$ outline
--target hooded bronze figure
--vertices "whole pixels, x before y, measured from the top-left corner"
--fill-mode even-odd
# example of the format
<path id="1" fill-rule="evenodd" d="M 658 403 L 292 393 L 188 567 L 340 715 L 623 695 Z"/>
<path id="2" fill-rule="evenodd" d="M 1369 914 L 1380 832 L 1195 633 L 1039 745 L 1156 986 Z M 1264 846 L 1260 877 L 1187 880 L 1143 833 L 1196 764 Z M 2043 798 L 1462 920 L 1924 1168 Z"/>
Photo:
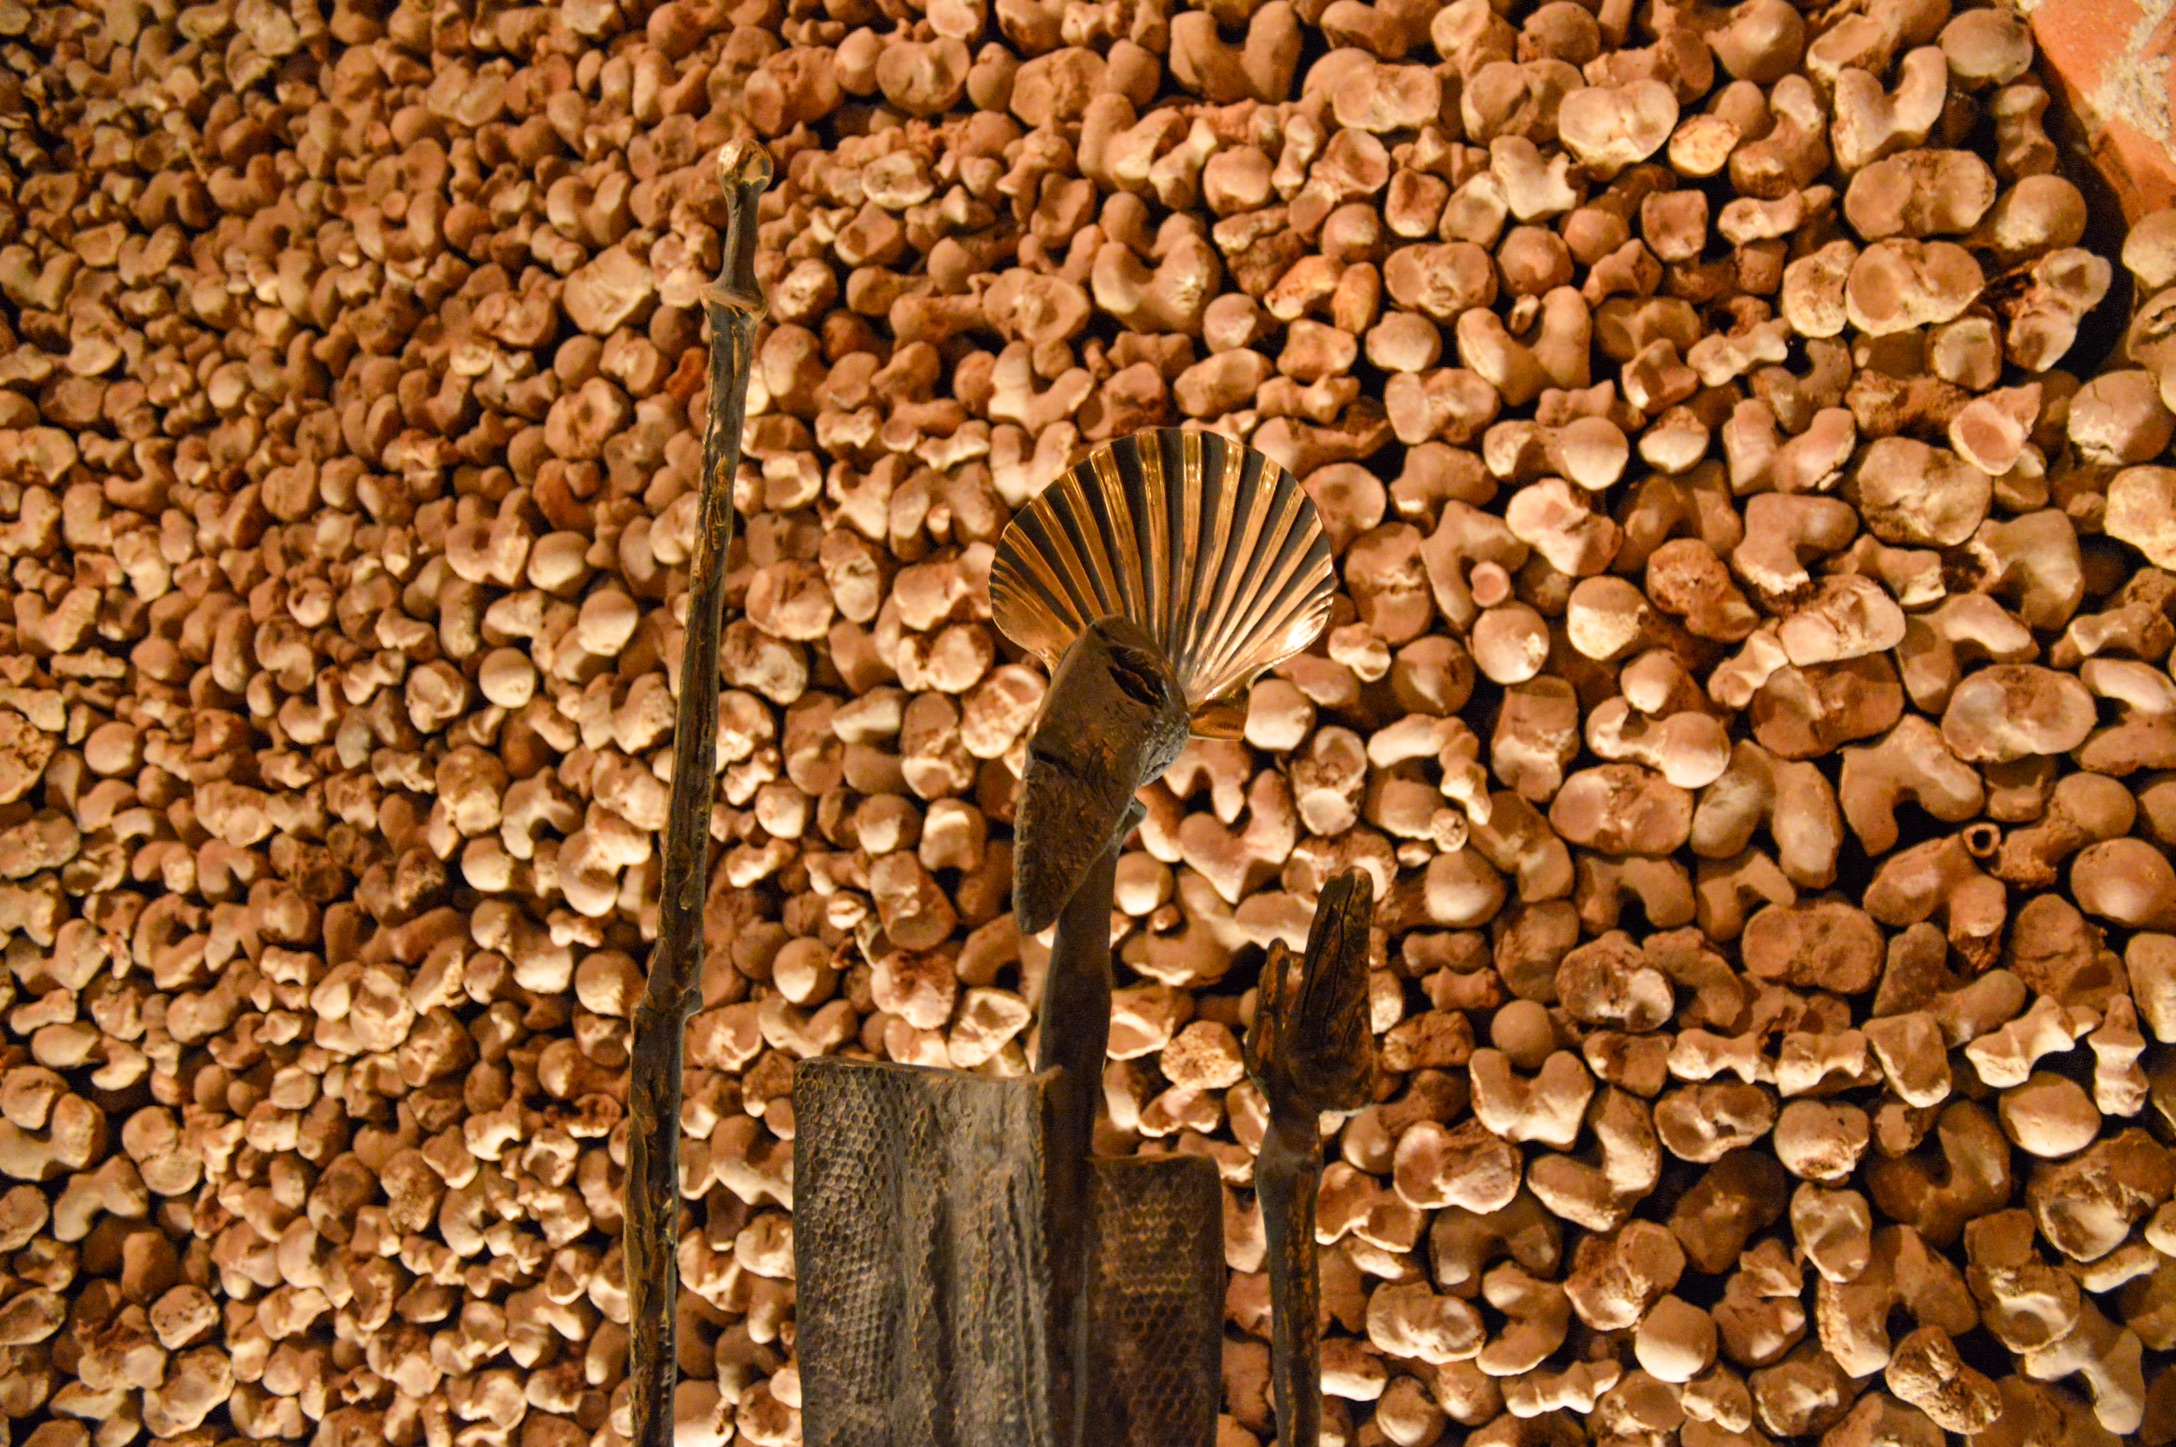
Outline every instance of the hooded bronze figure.
<path id="1" fill-rule="evenodd" d="M 1031 735 L 1015 813 L 1015 833 L 1035 845 L 1015 854 L 1015 915 L 1021 933 L 1034 935 L 1051 926 L 1094 862 L 1133 827 L 1126 816 L 1141 783 L 1160 777 L 1181 752 L 1188 737 L 1188 717 L 1180 681 L 1142 628 L 1120 616 L 1096 621 L 1065 654 L 1053 675 L 1039 724 Z"/>

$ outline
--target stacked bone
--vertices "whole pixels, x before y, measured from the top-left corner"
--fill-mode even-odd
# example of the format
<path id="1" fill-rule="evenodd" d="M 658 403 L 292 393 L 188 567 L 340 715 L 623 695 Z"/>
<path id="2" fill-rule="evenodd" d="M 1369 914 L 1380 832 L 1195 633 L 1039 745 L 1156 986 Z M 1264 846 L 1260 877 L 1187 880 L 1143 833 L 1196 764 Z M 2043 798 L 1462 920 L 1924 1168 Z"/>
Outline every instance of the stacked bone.
<path id="1" fill-rule="evenodd" d="M 1373 991 L 1382 1097 L 1335 1136 L 1322 1207 L 1329 1438 L 1370 1444 L 1823 1440 L 2000 1446 L 2176 1441 L 2176 1054 L 2175 472 L 2162 465 L 2176 394 L 2176 226 L 2158 217 L 2121 249 L 2144 305 L 2112 369 L 2087 383 L 2080 320 L 2125 291 L 2044 134 L 2028 38 L 2002 11 L 1880 0 L 1807 19 L 1789 4 L 1234 1 L 1169 15 L 1150 4 L 616 1 L 488 8 L 112 0 L 100 10 L 0 2 L 0 542 L 13 627 L 0 627 L 0 1175 L 0 1408 L 41 1447 L 266 1439 L 560 1447 L 624 1434 L 624 1027 L 653 928 L 706 356 L 695 296 L 719 263 L 713 151 L 744 115 L 779 161 L 759 261 L 773 311 L 750 392 L 703 1010 L 689 1036 L 680 1434 L 687 1447 L 794 1441 L 790 1067 L 823 1051 L 1018 1072 L 1043 948 L 1010 928 L 1009 801 L 1042 680 L 988 625 L 983 580 L 1006 517 L 1086 444 L 1188 418 L 1246 439 L 1304 476 L 1338 547 L 1344 596 L 1325 642 L 1256 689 L 1244 742 L 1192 748 L 1121 865 L 1109 1148 L 1207 1152 L 1228 1181 L 1227 1447 L 1268 1437 L 1266 1290 L 1249 1174 L 1263 1111 L 1239 1064 L 1259 945 L 1299 937 L 1322 879 L 1358 863 L 1387 898 Z"/>

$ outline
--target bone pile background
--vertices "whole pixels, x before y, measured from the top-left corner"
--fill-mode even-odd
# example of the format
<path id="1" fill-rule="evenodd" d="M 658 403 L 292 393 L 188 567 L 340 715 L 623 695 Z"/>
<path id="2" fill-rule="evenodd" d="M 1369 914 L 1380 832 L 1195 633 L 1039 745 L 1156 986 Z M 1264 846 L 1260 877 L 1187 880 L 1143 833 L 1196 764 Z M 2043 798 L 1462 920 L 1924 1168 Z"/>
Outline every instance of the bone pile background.
<path id="1" fill-rule="evenodd" d="M 2047 136 L 2029 37 L 2006 12 L 1933 1 L 1691 3 L 1003 0 L 334 5 L 0 2 L 0 1022 L 0 1413 L 35 1447 L 305 1440 L 331 1447 L 608 1447 L 627 1431 L 621 1219 L 627 1020 L 653 932 L 708 348 L 695 299 L 720 264 L 715 148 L 743 124 L 772 146 L 758 266 L 769 297 L 738 482 L 704 1008 L 689 1033 L 679 1415 L 682 1447 L 799 1440 L 790 1213 L 793 1063 L 827 1051 L 1018 1073 L 1045 948 L 1010 925 L 1010 799 L 1044 678 L 990 627 L 984 583 L 1007 516 L 1090 444 L 1181 421 L 1243 437 L 1304 478 L 1337 548 L 1341 593 L 1325 639 L 1256 687 L 1244 742 L 1193 745 L 1121 863 L 1108 1149 L 1205 1152 L 1228 1183 L 1224 1447 L 1267 1441 L 1267 1295 L 1249 1169 L 1264 1117 L 1238 1057 L 1263 943 L 1300 937 L 1322 881 L 1358 863 L 1383 899 L 1371 987 L 1380 1101 L 1336 1130 L 1321 1206 L 1327 1440 L 1403 1446 L 1820 1442 L 1826 1447 L 2093 1447 L 2176 1436 L 2176 680 L 2175 228 L 2094 229 Z"/>

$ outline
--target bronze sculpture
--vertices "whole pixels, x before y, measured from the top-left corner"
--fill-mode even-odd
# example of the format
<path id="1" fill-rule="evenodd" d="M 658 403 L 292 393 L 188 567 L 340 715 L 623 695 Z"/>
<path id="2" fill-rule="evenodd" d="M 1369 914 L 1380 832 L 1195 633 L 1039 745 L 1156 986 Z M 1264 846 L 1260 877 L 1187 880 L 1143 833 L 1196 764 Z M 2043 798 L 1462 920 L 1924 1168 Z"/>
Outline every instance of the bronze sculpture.
<path id="1" fill-rule="evenodd" d="M 1159 429 L 1100 448 L 1021 511 L 1001 542 L 990 585 L 998 627 L 1051 666 L 1052 683 L 1030 737 L 1016 810 L 1015 917 L 1024 933 L 1056 926 L 1042 991 L 1036 1074 L 1020 1081 L 842 1059 L 803 1062 L 796 1077 L 796 1245 L 804 1437 L 813 1447 L 1027 1442 L 1065 1447 L 1206 1447 L 1214 1438 L 1220 1381 L 1224 1278 L 1219 1181 L 1211 1162 L 1186 1156 L 1100 1159 L 1090 1153 L 1110 1024 L 1112 882 L 1120 849 L 1142 814 L 1134 795 L 1173 763 L 1190 733 L 1235 733 L 1247 683 L 1320 633 L 1334 587 L 1327 544 L 1298 482 L 1258 454 L 1214 434 Z M 1317 1420 L 1313 1219 L 1319 1110 L 1357 1106 L 1370 1076 L 1364 993 L 1370 888 L 1354 873 L 1332 883 L 1302 962 L 1274 951 L 1248 1059 L 1273 1107 L 1260 1191 L 1277 1261 L 1272 1268 L 1282 1440 L 1311 1447 Z"/>
<path id="2" fill-rule="evenodd" d="M 1310 643 L 1326 623 L 1334 583 L 1323 531 L 1296 480 L 1255 452 L 1213 434 L 1162 429 L 1101 447 L 1020 512 L 1002 538 L 990 585 L 997 626 L 1051 667 L 1051 685 L 1031 734 L 1016 809 L 1015 917 L 1026 934 L 1055 927 L 1042 993 L 1035 1074 L 1018 1080 L 852 1059 L 803 1061 L 795 1075 L 796 1262 L 805 1441 L 817 1447 L 1209 1447 L 1216 1430 L 1224 1306 L 1221 1192 L 1215 1165 L 1198 1156 L 1095 1157 L 1091 1151 L 1110 1024 L 1112 893 L 1117 857 L 1143 812 L 1134 795 L 1175 761 L 1190 734 L 1235 737 L 1251 679 Z M 754 328 L 764 306 L 754 278 L 756 208 L 771 171 L 761 147 L 738 141 L 718 156 L 729 208 L 721 276 L 704 297 L 713 347 L 656 953 L 633 1026 L 625 1245 L 630 1297 L 633 1436 L 637 1447 L 668 1447 L 672 1439 L 681 1060 L 685 1022 L 699 1004 L 724 570 Z M 1268 956 L 1245 1060 L 1271 1109 L 1256 1178 L 1270 1244 L 1278 1432 L 1284 1447 L 1314 1447 L 1319 1416 L 1314 1219 L 1321 1113 L 1365 1104 L 1372 1069 L 1364 987 L 1372 890 L 1357 871 L 1326 885 L 1303 957 L 1277 944 Z"/>

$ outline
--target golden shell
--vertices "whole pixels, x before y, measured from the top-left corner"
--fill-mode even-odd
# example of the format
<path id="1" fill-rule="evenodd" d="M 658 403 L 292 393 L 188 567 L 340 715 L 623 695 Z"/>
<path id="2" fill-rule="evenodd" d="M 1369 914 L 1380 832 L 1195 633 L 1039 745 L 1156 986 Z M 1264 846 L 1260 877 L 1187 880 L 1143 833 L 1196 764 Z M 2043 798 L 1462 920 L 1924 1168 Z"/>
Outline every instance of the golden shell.
<path id="1" fill-rule="evenodd" d="M 990 584 L 994 620 L 1005 635 L 1052 667 L 1084 629 L 1104 616 L 1121 615 L 1141 626 L 1166 654 L 1185 692 L 1196 735 L 1234 738 L 1244 717 L 1244 690 L 1260 673 L 1308 646 L 1327 623 L 1335 586 L 1331 552 L 1315 510 L 1296 478 L 1260 453 L 1212 432 L 1152 429 L 1099 447 L 1017 513 L 998 543 Z"/>

